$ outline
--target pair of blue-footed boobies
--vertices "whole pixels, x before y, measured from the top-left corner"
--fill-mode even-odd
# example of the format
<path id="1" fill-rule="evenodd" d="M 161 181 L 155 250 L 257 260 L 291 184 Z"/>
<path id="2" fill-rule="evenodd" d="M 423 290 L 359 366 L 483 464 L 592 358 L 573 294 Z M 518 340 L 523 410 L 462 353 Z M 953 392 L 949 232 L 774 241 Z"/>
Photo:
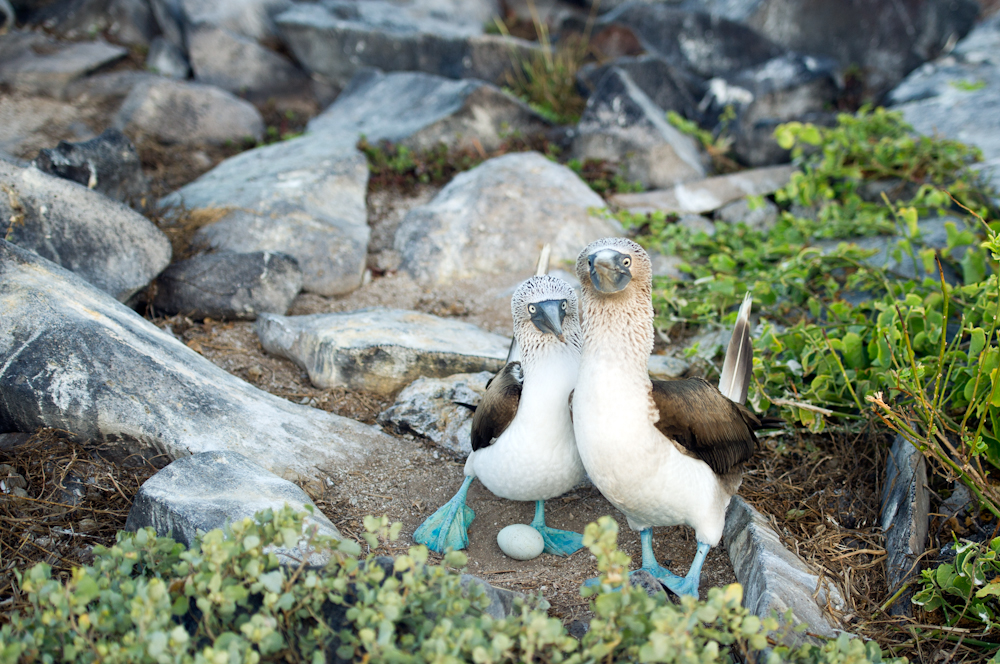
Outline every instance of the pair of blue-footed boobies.
<path id="1" fill-rule="evenodd" d="M 520 347 L 521 362 L 511 361 L 492 379 L 473 419 L 472 452 L 465 466 L 466 478 L 458 494 L 417 529 L 414 539 L 438 551 L 467 546 L 467 528 L 474 514 L 464 503 L 469 486 L 476 476 L 498 497 L 536 501 L 535 527 L 543 536 L 546 552 L 567 555 L 580 548 L 580 534 L 550 529 L 544 523 L 544 501 L 572 489 L 582 478 L 584 467 L 599 491 L 627 517 L 630 527 L 641 532 L 642 566 L 677 594 L 697 595 L 701 568 L 709 549 L 720 541 L 727 505 L 740 484 L 742 465 L 753 453 L 761 420 L 743 406 L 752 369 L 752 347 L 749 334 L 749 295 L 741 306 L 724 364 L 719 389 L 700 378 L 672 381 L 650 381 L 646 365 L 653 346 L 652 274 L 648 256 L 638 244 L 622 238 L 608 238 L 591 244 L 581 253 L 576 266 L 583 290 L 583 309 L 578 315 L 576 297 L 569 285 L 552 277 L 534 277 L 520 287 L 512 299 L 515 345 Z M 652 527 L 686 524 L 695 529 L 699 549 L 686 577 L 679 577 L 658 565 L 652 550 Z"/>

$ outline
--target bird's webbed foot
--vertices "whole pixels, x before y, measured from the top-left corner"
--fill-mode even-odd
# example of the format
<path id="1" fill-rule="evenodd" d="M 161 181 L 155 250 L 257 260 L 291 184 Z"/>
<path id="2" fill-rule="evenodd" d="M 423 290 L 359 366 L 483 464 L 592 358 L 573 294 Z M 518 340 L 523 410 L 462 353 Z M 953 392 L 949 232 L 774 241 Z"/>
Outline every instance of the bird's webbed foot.
<path id="1" fill-rule="evenodd" d="M 456 550 L 465 549 L 468 545 L 468 528 L 475 516 L 474 511 L 466 505 L 466 495 L 474 477 L 466 477 L 457 494 L 425 520 L 417 529 L 414 534 L 414 541 L 423 544 L 433 551 L 443 553 L 449 549 Z"/>

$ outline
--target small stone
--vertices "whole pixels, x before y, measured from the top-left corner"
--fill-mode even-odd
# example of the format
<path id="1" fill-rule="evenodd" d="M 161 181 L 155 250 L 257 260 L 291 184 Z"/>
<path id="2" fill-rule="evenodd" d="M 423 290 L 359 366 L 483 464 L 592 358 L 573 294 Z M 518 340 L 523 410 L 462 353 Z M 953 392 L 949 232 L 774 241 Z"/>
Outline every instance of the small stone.
<path id="1" fill-rule="evenodd" d="M 163 37 L 156 37 L 151 42 L 146 60 L 146 68 L 150 71 L 168 78 L 182 80 L 188 78 L 191 72 L 191 68 L 182 50 Z"/>
<path id="2" fill-rule="evenodd" d="M 666 276 L 674 279 L 681 280 L 689 277 L 679 269 L 680 265 L 686 261 L 675 255 L 665 255 L 656 251 L 649 251 L 648 253 L 651 264 L 653 277 L 662 276 Z"/>
<path id="3" fill-rule="evenodd" d="M 901 435 L 896 435 L 887 457 L 880 513 L 880 525 L 886 536 L 885 546 L 887 554 L 886 569 L 890 592 L 894 592 L 903 584 L 919 575 L 919 569 L 914 564 L 924 552 L 928 533 L 929 519 L 929 495 L 927 485 L 926 462 L 922 453 Z M 909 600 L 915 589 L 910 588 L 889 608 L 890 615 L 912 615 L 912 606 Z"/>
<path id="4" fill-rule="evenodd" d="M 544 551 L 544 541 L 541 534 L 531 526 L 523 524 L 513 524 L 505 527 L 497 534 L 497 543 L 503 553 L 516 560 L 530 560 L 536 558 Z"/>
<path id="5" fill-rule="evenodd" d="M 629 581 L 631 585 L 643 589 L 650 597 L 654 597 L 660 594 L 666 592 L 664 585 L 646 569 L 639 569 L 629 573 Z"/>
<path id="6" fill-rule="evenodd" d="M 285 317 L 271 314 L 263 314 L 257 318 L 256 329 L 263 346 L 268 352 L 290 359 L 308 372 L 312 384 L 323 389 L 341 385 L 389 395 L 420 376 L 437 377 L 469 372 L 498 371 L 506 360 L 510 338 L 486 332 L 468 323 L 407 310 L 373 308 L 344 313 Z"/>
<path id="7" fill-rule="evenodd" d="M 749 199 L 744 198 L 729 204 L 718 210 L 716 214 L 717 219 L 728 224 L 743 223 L 752 230 L 766 232 L 773 228 L 779 216 L 779 208 L 769 200 L 765 199 L 759 204 L 751 206 Z"/>
<path id="8" fill-rule="evenodd" d="M 687 213 L 681 215 L 677 223 L 681 226 L 695 233 L 702 232 L 710 237 L 714 236 L 716 231 L 715 224 L 708 218 L 699 214 Z"/>
<path id="9" fill-rule="evenodd" d="M 484 580 L 473 575 L 463 574 L 460 581 L 461 585 L 467 589 L 471 586 L 476 585 L 482 588 L 490 602 L 484 611 L 497 620 L 503 619 L 512 616 L 516 599 L 528 600 L 527 596 L 521 593 L 493 586 Z M 540 609 L 544 610 L 549 607 L 546 601 L 542 599 Z"/>
<path id="10" fill-rule="evenodd" d="M 651 378 L 658 380 L 669 380 L 683 377 L 690 367 L 689 363 L 680 359 L 664 355 L 651 355 L 647 363 L 648 372 Z"/>

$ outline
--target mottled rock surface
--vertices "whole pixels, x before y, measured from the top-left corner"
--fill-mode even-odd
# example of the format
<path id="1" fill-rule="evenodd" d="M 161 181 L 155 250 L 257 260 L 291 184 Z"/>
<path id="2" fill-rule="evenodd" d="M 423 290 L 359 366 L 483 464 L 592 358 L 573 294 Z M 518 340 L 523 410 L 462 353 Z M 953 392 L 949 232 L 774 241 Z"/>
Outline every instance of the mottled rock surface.
<path id="1" fill-rule="evenodd" d="M 262 46 L 255 40 L 219 27 L 201 24 L 188 32 L 188 47 L 191 66 L 197 81 L 224 89 L 247 98 L 265 101 L 271 96 L 301 94 L 309 89 L 310 84 L 308 76 L 287 58 Z"/>
<path id="2" fill-rule="evenodd" d="M 44 95 L 58 98 L 63 96 L 68 85 L 83 76 L 125 57 L 127 50 L 120 46 L 111 45 L 101 40 L 89 42 L 56 42 L 36 36 L 23 39 L 24 44 L 13 44 L 17 36 L 0 36 L 11 48 L 0 47 L 0 82 L 22 93 Z"/>
<path id="3" fill-rule="evenodd" d="M 170 263 L 171 247 L 165 235 L 146 218 L 122 204 L 76 183 L 44 173 L 35 168 L 22 168 L 0 160 L 0 186 L 5 194 L 0 197 L 0 237 L 66 268 L 123 303 L 146 285 Z"/>
<path id="4" fill-rule="evenodd" d="M 151 42 L 146 60 L 146 68 L 155 73 L 168 78 L 182 80 L 188 78 L 191 72 L 191 67 L 185 54 L 178 46 L 163 37 L 158 36 Z"/>
<path id="5" fill-rule="evenodd" d="M 903 584 L 914 579 L 919 573 L 919 566 L 913 565 L 925 550 L 929 523 L 929 496 L 927 482 L 926 463 L 922 453 L 906 439 L 897 434 L 887 458 L 880 510 L 880 525 L 886 536 L 886 567 L 890 593 L 894 593 Z M 909 600 L 916 589 L 912 588 L 905 592 L 888 608 L 891 615 L 912 615 L 912 606 Z"/>
<path id="6" fill-rule="evenodd" d="M 339 385 L 388 394 L 422 376 L 440 377 L 461 373 L 499 370 L 506 358 L 510 342 L 509 338 L 486 332 L 468 323 L 405 310 L 374 308 L 339 314 L 320 314 L 288 317 L 266 314 L 259 316 L 256 327 L 261 343 L 268 352 L 288 358 L 307 371 L 311 382 L 318 387 L 327 388 Z"/>
<path id="7" fill-rule="evenodd" d="M 590 210 L 605 208 L 605 203 L 573 171 L 534 152 L 525 152 L 490 159 L 474 169 L 458 175 L 428 204 L 411 210 L 400 224 L 396 234 L 394 247 L 402 256 L 402 268 L 422 283 L 439 284 L 449 280 L 517 273 L 534 260 L 541 246 L 551 243 L 551 265 L 575 260 L 581 248 L 596 238 L 623 234 L 616 221 L 591 215 Z"/>
<path id="8" fill-rule="evenodd" d="M 471 425 L 474 408 L 479 404 L 487 384 L 494 374 L 488 371 L 471 374 L 459 374 L 442 378 L 421 377 L 411 383 L 398 395 L 394 404 L 379 415 L 378 422 L 387 429 L 397 434 L 414 434 L 430 440 L 436 444 L 463 457 L 471 453 Z"/>
<path id="9" fill-rule="evenodd" d="M 370 454 L 391 450 L 394 440 L 370 426 L 272 396 L 232 376 L 118 302 L 71 273 L 10 243 L 0 241 L 0 298 L 5 308 L 0 320 L 0 430 L 33 431 L 41 427 L 56 427 L 84 440 L 118 442 L 126 453 L 161 454 L 173 459 L 213 449 L 239 452 L 272 472 L 290 478 L 314 479 L 323 471 L 356 467 Z"/>
<path id="10" fill-rule="evenodd" d="M 261 313 L 285 314 L 302 285 L 302 273 L 296 260 L 286 254 L 263 251 L 242 254 L 225 252 L 199 256 L 172 264 L 157 279 L 152 305 L 157 311 L 168 315 L 183 314 L 197 321 L 207 317 L 217 320 L 243 319 L 252 321 Z"/>
<path id="11" fill-rule="evenodd" d="M 304 535 L 313 528 L 320 535 L 341 539 L 341 534 L 301 488 L 267 470 L 240 453 L 228 451 L 208 451 L 181 458 L 171 463 L 145 482 L 136 494 L 124 530 L 133 531 L 146 527 L 153 527 L 159 536 L 169 536 L 189 547 L 194 543 L 197 535 L 217 528 L 226 530 L 230 524 L 254 517 L 255 513 L 268 509 L 279 510 L 286 506 L 302 513 L 308 505 L 315 509 L 303 522 Z M 304 540 L 294 549 L 276 548 L 275 553 L 283 565 L 298 565 L 307 553 Z M 308 551 L 308 564 L 324 565 L 329 557 L 320 552 Z"/>

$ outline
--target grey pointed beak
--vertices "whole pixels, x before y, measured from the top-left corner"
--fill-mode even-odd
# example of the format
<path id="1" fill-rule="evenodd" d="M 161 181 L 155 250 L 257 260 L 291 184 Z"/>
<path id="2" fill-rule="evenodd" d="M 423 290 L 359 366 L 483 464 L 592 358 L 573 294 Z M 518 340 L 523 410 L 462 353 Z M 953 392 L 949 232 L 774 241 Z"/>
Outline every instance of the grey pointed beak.
<path id="1" fill-rule="evenodd" d="M 603 293 L 613 293 L 623 290 L 629 283 L 632 277 L 629 267 L 622 263 L 628 256 L 611 249 L 602 249 L 588 256 L 589 269 L 591 281 L 595 289 Z"/>
<path id="2" fill-rule="evenodd" d="M 564 300 L 551 300 L 535 303 L 535 310 L 531 315 L 531 321 L 542 333 L 550 333 L 561 339 L 563 333 L 561 325 L 566 313 L 563 307 Z"/>

